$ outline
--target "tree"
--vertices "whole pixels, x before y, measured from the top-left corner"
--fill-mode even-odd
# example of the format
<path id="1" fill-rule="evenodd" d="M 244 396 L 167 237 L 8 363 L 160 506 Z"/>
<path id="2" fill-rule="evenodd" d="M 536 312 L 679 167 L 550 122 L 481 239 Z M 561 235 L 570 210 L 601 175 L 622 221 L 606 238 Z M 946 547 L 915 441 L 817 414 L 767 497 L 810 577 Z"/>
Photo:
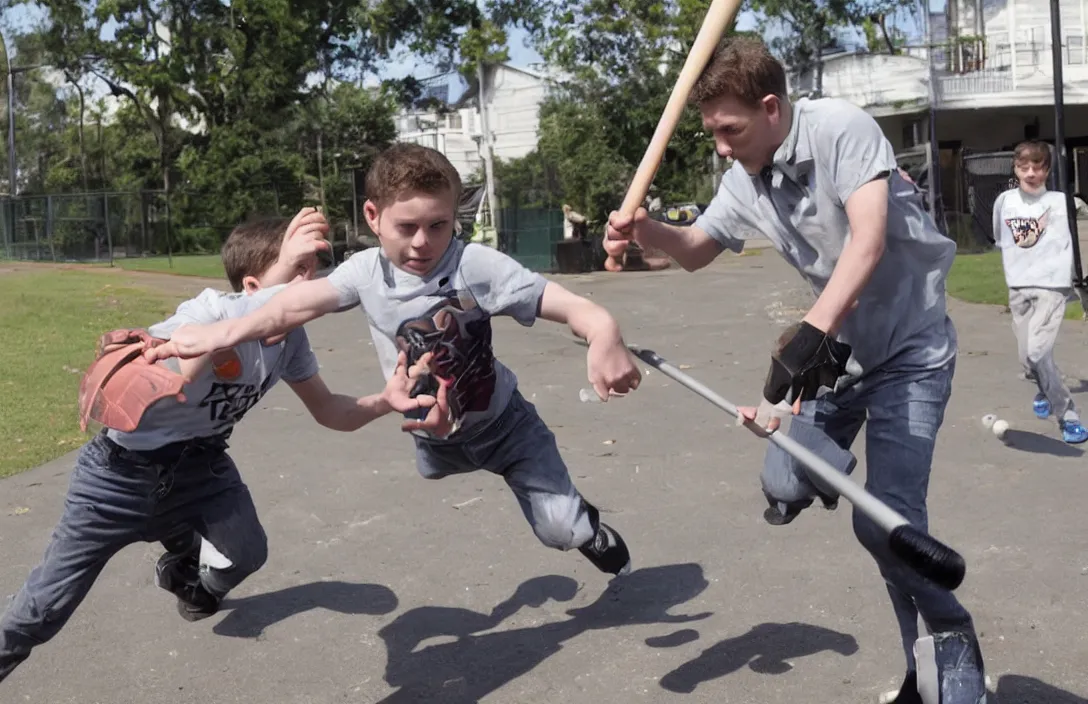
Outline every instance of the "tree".
<path id="1" fill-rule="evenodd" d="M 773 37 L 767 43 L 794 74 L 814 76 L 812 88 L 808 93 L 812 98 L 823 95 L 823 52 L 835 43 L 838 36 L 845 30 L 862 29 L 866 35 L 870 52 L 878 49 L 877 31 L 881 32 L 887 52 L 895 54 L 903 36 L 893 25 L 889 30 L 889 20 L 905 9 L 915 9 L 915 0 L 777 0 L 745 0 L 745 8 L 757 14 L 757 25 L 761 35 Z"/>

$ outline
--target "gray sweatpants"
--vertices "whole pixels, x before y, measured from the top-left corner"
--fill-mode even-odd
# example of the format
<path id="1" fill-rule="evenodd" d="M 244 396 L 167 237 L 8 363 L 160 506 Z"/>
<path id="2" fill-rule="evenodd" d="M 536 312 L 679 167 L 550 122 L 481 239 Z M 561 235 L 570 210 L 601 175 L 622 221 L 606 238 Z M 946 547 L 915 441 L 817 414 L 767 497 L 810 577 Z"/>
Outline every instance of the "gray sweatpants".
<path id="1" fill-rule="evenodd" d="M 203 587 L 220 598 L 263 565 L 267 556 L 267 541 L 251 497 L 222 440 L 179 443 L 149 453 L 127 451 L 109 440 L 103 431 L 81 448 L 71 478 L 62 515 L 40 564 L 34 568 L 0 621 L 0 683 L 31 654 L 31 650 L 57 635 L 81 603 L 106 564 L 120 549 L 137 542 L 162 542 L 166 548 L 181 551 L 193 546 L 192 533 L 205 537 L 231 564 L 223 569 L 202 565 L 200 571 Z"/>
<path id="2" fill-rule="evenodd" d="M 1053 416 L 1067 420 L 1077 419 L 1078 415 L 1070 392 L 1054 359 L 1053 352 L 1066 308 L 1069 291 L 1032 287 L 1009 289 L 1009 305 L 1012 316 L 1012 327 L 1017 340 L 1019 360 L 1025 372 L 1034 378 L 1041 394 L 1049 401 Z"/>
<path id="3" fill-rule="evenodd" d="M 539 416 L 534 406 L 515 391 L 508 406 L 497 419 L 460 442 L 436 442 L 416 437 L 417 468 L 424 478 L 439 479 L 449 475 L 484 469 L 502 476 L 515 495 L 525 516 L 543 545 L 562 550 L 578 548 L 595 536 L 596 528 L 591 521 L 585 501 L 573 484 L 566 466 L 560 455 L 554 434 Z"/>

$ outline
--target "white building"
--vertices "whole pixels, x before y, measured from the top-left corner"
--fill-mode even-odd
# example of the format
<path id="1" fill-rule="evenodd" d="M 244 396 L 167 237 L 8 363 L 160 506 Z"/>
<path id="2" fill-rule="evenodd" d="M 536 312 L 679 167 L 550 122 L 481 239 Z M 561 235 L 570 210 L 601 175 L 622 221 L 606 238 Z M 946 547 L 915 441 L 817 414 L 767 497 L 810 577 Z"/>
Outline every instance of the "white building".
<path id="1" fill-rule="evenodd" d="M 397 140 L 420 144 L 437 149 L 447 156 L 465 180 L 479 172 L 482 166 L 481 148 L 482 124 L 475 87 L 468 84 L 455 72 L 426 79 L 426 94 L 449 106 L 447 111 L 403 111 L 396 116 Z M 551 81 L 540 74 L 504 64 L 486 66 L 482 101 L 487 113 L 493 153 L 496 159 L 508 160 L 525 156 L 537 146 L 539 108 L 548 93 Z"/>
<path id="2" fill-rule="evenodd" d="M 849 99 L 874 115 L 897 150 L 905 150 L 928 141 L 930 104 L 934 104 L 942 174 L 942 190 L 946 205 L 964 204 L 960 156 L 966 152 L 1007 150 L 1028 137 L 1052 141 L 1055 133 L 1053 68 L 1050 13 L 1048 0 L 948 0 L 946 12 L 931 14 L 932 76 L 929 49 L 923 44 L 894 55 L 859 52 L 824 57 L 823 95 Z M 1078 192 L 1088 190 L 1088 0 L 1062 0 L 1060 10 L 1066 141 L 1071 158 L 1069 173 Z M 801 92 L 813 89 L 813 75 L 792 75 L 791 90 Z"/>

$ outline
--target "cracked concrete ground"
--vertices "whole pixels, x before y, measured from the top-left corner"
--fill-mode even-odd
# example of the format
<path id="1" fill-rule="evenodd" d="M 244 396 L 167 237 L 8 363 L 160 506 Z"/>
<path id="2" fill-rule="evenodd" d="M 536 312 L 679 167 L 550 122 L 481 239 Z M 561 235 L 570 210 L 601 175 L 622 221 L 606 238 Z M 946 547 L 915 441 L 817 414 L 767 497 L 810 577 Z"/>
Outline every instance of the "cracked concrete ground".
<path id="1" fill-rule="evenodd" d="M 576 483 L 622 533 L 633 550 L 635 572 L 613 587 L 578 554 L 549 551 L 538 543 L 501 479 L 483 472 L 429 483 L 416 474 L 410 442 L 390 417 L 351 435 L 317 427 L 285 385 L 274 389 L 236 430 L 231 449 L 252 489 L 271 544 L 268 564 L 239 588 L 219 615 L 193 625 L 178 618 L 171 597 L 152 585 L 158 545 L 136 544 L 116 555 L 68 626 L 0 686 L 0 702 L 40 704 L 314 704 L 330 702 L 719 702 L 765 704 L 799 701 L 870 704 L 901 678 L 902 654 L 884 587 L 872 562 L 852 536 L 848 504 L 833 512 L 812 509 L 786 528 L 765 525 L 758 474 L 765 445 L 704 401 L 654 371 L 634 395 L 606 404 L 579 404 L 578 391 L 585 383 L 585 352 L 561 327 L 542 322 L 528 330 L 506 319 L 496 323 L 496 353 L 519 374 L 523 392 L 553 427 Z M 980 627 L 986 661 L 1000 704 L 1088 702 L 1088 611 L 1088 512 L 1083 510 L 1086 470 L 1082 449 L 1061 444 L 1055 425 L 1033 418 L 1031 385 L 1019 379 L 1009 318 L 999 308 L 951 303 L 963 350 L 930 486 L 932 531 L 965 554 L 970 572 L 959 593 Z M 771 250 L 757 256 L 724 257 L 708 270 L 557 277 L 615 312 L 629 340 L 652 348 L 734 402 L 751 402 L 758 395 L 771 342 L 811 301 L 807 288 Z M 71 455 L 0 483 L 0 600 L 14 593 L 39 559 L 61 509 Z M 317 320 L 310 333 L 331 387 L 359 394 L 380 389 L 380 372 L 360 314 Z M 1063 327 L 1057 358 L 1081 402 L 1088 387 L 1088 326 L 1071 320 Z M 1007 446 L 985 431 L 978 418 L 996 412 L 1014 426 Z"/>

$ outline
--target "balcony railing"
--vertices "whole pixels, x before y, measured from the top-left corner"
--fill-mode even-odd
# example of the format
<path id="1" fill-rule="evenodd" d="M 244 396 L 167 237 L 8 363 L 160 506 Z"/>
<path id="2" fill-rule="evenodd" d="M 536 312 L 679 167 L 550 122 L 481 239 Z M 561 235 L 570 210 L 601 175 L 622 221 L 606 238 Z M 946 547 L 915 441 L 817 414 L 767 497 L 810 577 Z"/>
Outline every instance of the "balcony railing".
<path id="1" fill-rule="evenodd" d="M 937 100 L 959 97 L 1011 92 L 1024 87 L 1043 87 L 1054 79 L 1050 37 L 1041 30 L 1049 28 L 1034 27 L 1017 32 L 1023 39 L 1010 44 L 1007 34 L 995 33 L 982 39 L 963 38 L 934 49 L 932 57 L 936 76 Z M 1065 33 L 1062 50 L 1063 77 L 1066 83 L 1088 83 L 1088 42 L 1084 33 Z"/>
<path id="2" fill-rule="evenodd" d="M 948 74 L 941 71 L 935 75 L 936 98 L 938 102 L 945 101 L 951 98 L 972 95 L 1004 93 L 1013 91 L 1015 86 L 1011 69 L 985 69 L 959 74 Z"/>

